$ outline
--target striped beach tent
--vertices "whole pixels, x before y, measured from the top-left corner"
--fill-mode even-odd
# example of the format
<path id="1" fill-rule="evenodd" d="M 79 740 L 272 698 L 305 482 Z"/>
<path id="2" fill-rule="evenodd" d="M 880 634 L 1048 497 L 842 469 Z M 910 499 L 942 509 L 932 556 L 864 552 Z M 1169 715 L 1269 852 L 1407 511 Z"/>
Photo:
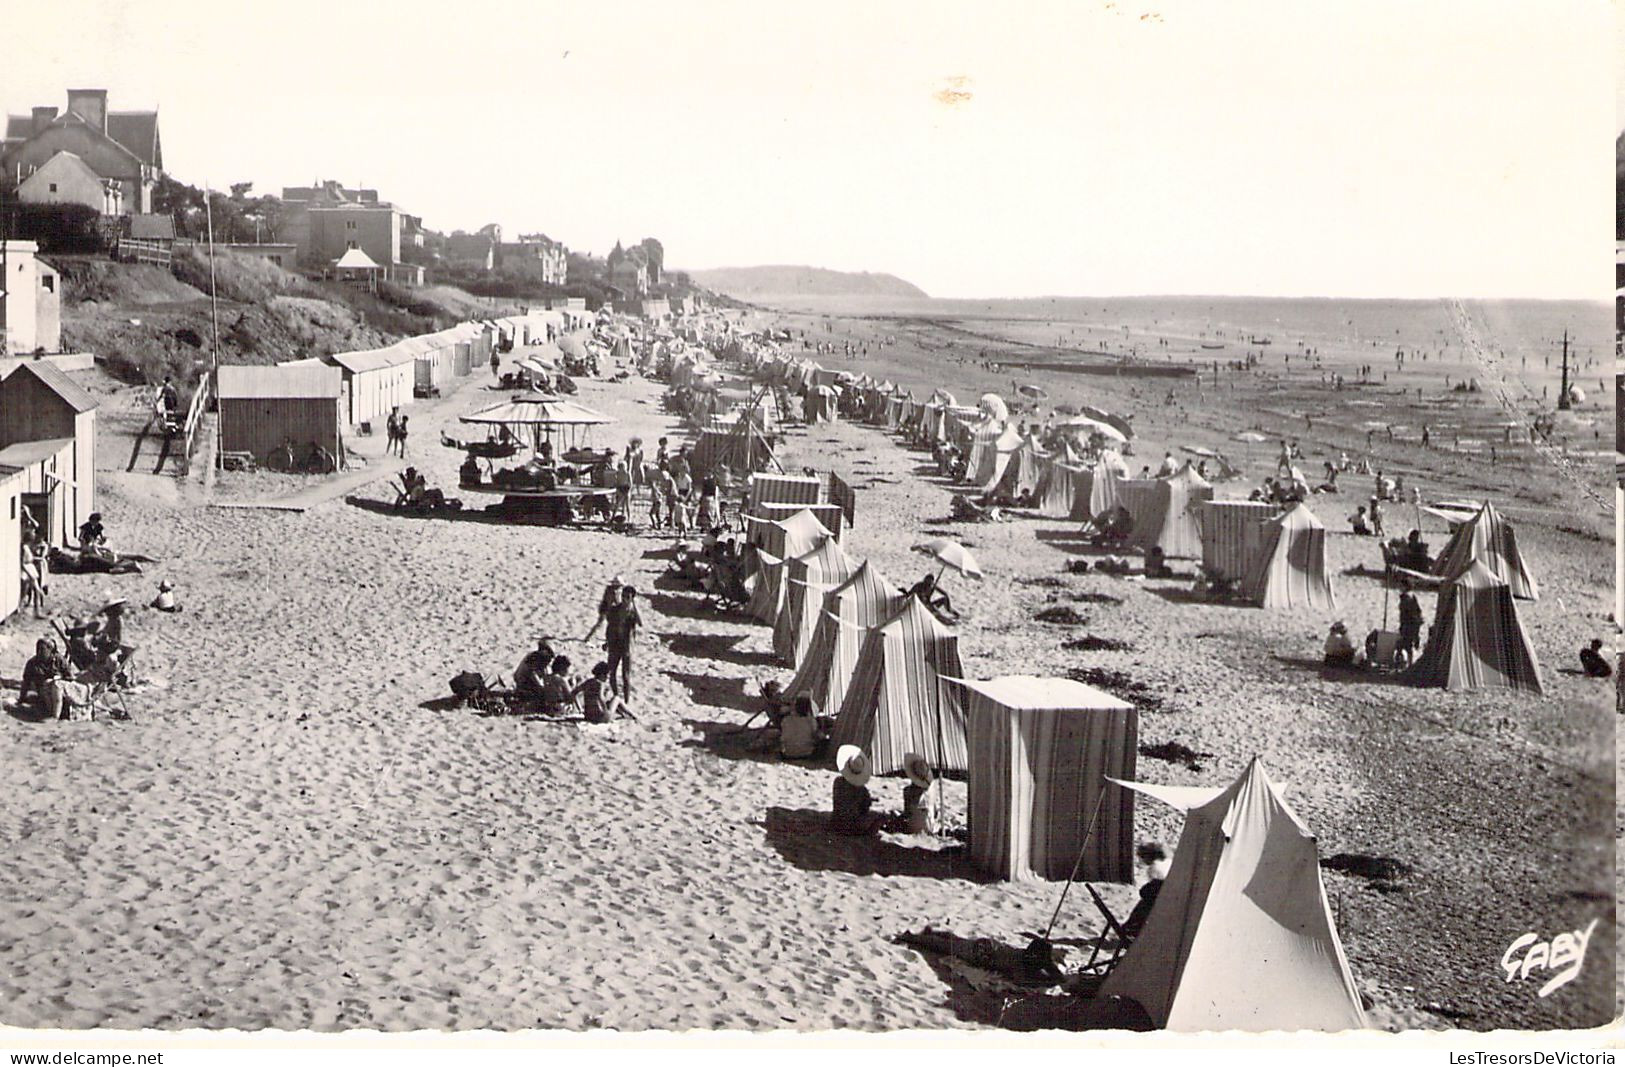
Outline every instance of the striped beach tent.
<path id="1" fill-rule="evenodd" d="M 782 573 L 783 559 L 758 548 L 756 556 L 751 597 L 746 606 L 746 613 L 758 621 L 771 624 L 777 619 L 778 575 Z"/>
<path id="2" fill-rule="evenodd" d="M 965 481 L 980 485 L 994 468 L 997 451 L 996 444 L 1004 429 L 1004 424 L 996 420 L 985 419 L 969 427 L 959 425 L 958 430 L 950 429 L 950 437 L 967 449 Z"/>
<path id="3" fill-rule="evenodd" d="M 1516 598 L 1530 600 L 1538 600 L 1538 586 L 1518 548 L 1514 528 L 1490 502 L 1486 501 L 1474 517 L 1456 526 L 1433 568 L 1434 574 L 1451 580 L 1464 573 L 1473 561 L 1482 560 L 1490 571 L 1507 582 Z"/>
<path id="4" fill-rule="evenodd" d="M 980 453 L 979 466 L 973 469 L 967 462 L 967 480 L 985 492 L 994 488 L 1002 477 L 1016 451 L 1025 439 L 1014 426 L 1006 425 L 996 438 Z"/>
<path id="5" fill-rule="evenodd" d="M 1033 438 L 1029 436 L 1024 438 L 1010 455 L 998 480 L 989 490 L 995 494 L 1006 493 L 1014 499 L 1024 491 L 1035 494 L 1035 499 L 1048 467 L 1047 458 Z"/>
<path id="6" fill-rule="evenodd" d="M 1286 802 L 1256 757 L 1237 780 L 1224 789 L 1151 785 L 1123 780 L 1119 783 L 1185 812 L 1184 825 L 1168 872 L 1142 930 L 1101 986 L 1099 997 L 1119 996 L 1138 1002 L 1156 1027 L 1177 1031 L 1228 1030 L 1336 1031 L 1365 1028 L 1367 1022 L 1326 895 L 1315 836 Z"/>
<path id="7" fill-rule="evenodd" d="M 749 506 L 750 513 L 762 517 L 767 517 L 761 509 L 765 504 L 791 504 L 810 505 L 819 503 L 822 482 L 819 477 L 810 475 L 771 474 L 759 473 L 752 478 Z"/>
<path id="8" fill-rule="evenodd" d="M 966 770 L 967 761 L 965 728 L 961 687 L 947 679 L 963 676 L 956 633 L 940 622 L 916 596 L 909 596 L 893 616 L 865 633 L 853 674 L 831 733 L 831 745 L 856 744 L 868 754 L 875 773 L 884 774 L 902 769 L 905 754 L 918 752 L 936 769 Z"/>
<path id="9" fill-rule="evenodd" d="M 1326 530 L 1305 503 L 1299 502 L 1283 514 L 1263 522 L 1260 548 L 1253 557 L 1242 589 L 1242 597 L 1267 609 L 1310 608 L 1325 611 L 1336 610 L 1336 599 L 1326 561 Z"/>
<path id="10" fill-rule="evenodd" d="M 773 517 L 747 516 L 749 528 L 748 543 L 782 559 L 804 554 L 816 545 L 822 538 L 833 536 L 832 532 L 813 510 L 802 507 L 789 514 L 779 514 Z"/>
<path id="11" fill-rule="evenodd" d="M 760 515 L 745 515 L 748 525 L 754 532 L 758 522 L 765 521 L 769 522 L 782 521 L 801 511 L 809 511 L 829 533 L 838 539 L 842 538 L 844 511 L 840 504 L 830 501 L 822 503 L 804 504 L 763 504 L 759 506 Z"/>
<path id="12" fill-rule="evenodd" d="M 1520 620 L 1509 583 L 1493 573 L 1483 560 L 1474 560 L 1463 574 L 1444 585 L 1440 591 L 1436 614 L 1424 649 L 1406 675 L 1414 684 L 1456 691 L 1504 688 L 1541 694 L 1543 690 L 1538 662 Z"/>
<path id="13" fill-rule="evenodd" d="M 1132 792 L 1108 781 L 1132 776 L 1136 764 L 1138 720 L 1134 706 L 1090 686 L 1069 679 L 1010 676 L 984 681 L 963 681 L 971 758 L 968 774 L 969 853 L 979 868 L 1005 880 L 1067 879 L 1083 856 L 1078 876 L 1089 881 L 1132 881 L 1134 824 Z"/>
<path id="14" fill-rule="evenodd" d="M 791 667 L 797 666 L 821 611 L 824 592 L 850 577 L 858 565 L 832 536 L 824 540 L 812 550 L 787 562 L 782 575 L 784 589 L 774 627 L 773 649 L 776 656 Z"/>
<path id="15" fill-rule="evenodd" d="M 1128 497 L 1124 504 L 1136 520 L 1128 544 L 1145 549 L 1159 545 L 1166 556 L 1197 559 L 1202 557 L 1201 534 L 1196 515 L 1204 503 L 1212 497 L 1213 487 L 1187 462 L 1177 473 L 1163 478 L 1125 481 L 1121 485 Z"/>
<path id="16" fill-rule="evenodd" d="M 1040 510 L 1045 516 L 1085 522 L 1090 516 L 1090 506 L 1093 475 L 1090 470 L 1063 463 L 1051 461 L 1048 474 L 1040 501 Z"/>
<path id="17" fill-rule="evenodd" d="M 1247 578 L 1251 561 L 1260 542 L 1258 531 L 1260 524 L 1274 517 L 1277 509 L 1272 505 L 1261 501 L 1205 501 L 1198 514 L 1202 541 L 1202 566 L 1223 579 L 1240 583 Z"/>
<path id="18" fill-rule="evenodd" d="M 872 563 L 867 560 L 845 581 L 824 593 L 821 613 L 795 676 L 784 691 L 786 697 L 810 696 L 820 708 L 836 713 L 843 702 L 866 631 L 893 617 L 902 606 L 906 595 L 898 591 Z"/>

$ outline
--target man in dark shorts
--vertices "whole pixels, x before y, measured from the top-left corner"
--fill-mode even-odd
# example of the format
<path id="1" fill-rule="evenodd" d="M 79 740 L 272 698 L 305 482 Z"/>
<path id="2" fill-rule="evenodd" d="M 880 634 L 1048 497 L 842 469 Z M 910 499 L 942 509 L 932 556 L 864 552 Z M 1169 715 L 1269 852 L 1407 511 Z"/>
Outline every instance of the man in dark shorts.
<path id="1" fill-rule="evenodd" d="M 1416 652 L 1420 647 L 1420 640 L 1423 623 L 1423 612 L 1411 585 L 1407 581 L 1399 598 L 1399 635 L 1396 652 L 1402 655 L 1407 666 L 1412 664 Z"/>
<path id="2" fill-rule="evenodd" d="M 606 626 L 606 639 L 605 644 L 611 689 L 623 699 L 631 699 L 632 645 L 637 631 L 643 624 L 635 603 L 637 592 L 634 586 L 624 585 L 620 603 L 606 610 L 603 615 Z M 617 671 L 620 679 L 617 685 Z"/>

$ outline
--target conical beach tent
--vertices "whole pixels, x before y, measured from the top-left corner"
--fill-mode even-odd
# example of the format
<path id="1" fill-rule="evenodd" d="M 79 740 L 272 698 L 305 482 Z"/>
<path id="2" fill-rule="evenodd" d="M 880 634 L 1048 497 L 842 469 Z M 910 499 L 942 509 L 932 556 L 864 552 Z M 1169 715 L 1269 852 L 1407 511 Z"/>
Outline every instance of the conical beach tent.
<path id="1" fill-rule="evenodd" d="M 1202 555 L 1201 532 L 1197 516 L 1204 503 L 1212 498 L 1213 487 L 1187 462 L 1178 472 L 1167 477 L 1151 480 L 1148 488 L 1144 479 L 1122 483 L 1130 488 L 1130 501 L 1124 501 L 1136 521 L 1128 543 L 1141 548 L 1160 546 L 1166 556 L 1199 559 Z"/>
<path id="2" fill-rule="evenodd" d="M 1133 873 L 1133 794 L 1109 781 L 1133 776 L 1137 751 L 1137 712 L 1130 703 L 1071 679 L 1014 676 L 964 682 L 971 762 L 968 772 L 968 821 L 970 853 L 978 868 L 1008 880 L 1067 879 L 1075 872 L 1087 881 L 1130 881 Z"/>
<path id="3" fill-rule="evenodd" d="M 1451 580 L 1465 573 L 1472 561 L 1482 560 L 1491 572 L 1507 582 L 1514 597 L 1535 601 L 1538 597 L 1538 585 L 1518 548 L 1514 528 L 1487 500 L 1474 517 L 1456 527 L 1434 566 L 1433 573 Z"/>
<path id="4" fill-rule="evenodd" d="M 966 454 L 965 481 L 981 486 L 994 471 L 998 452 L 997 444 L 1005 428 L 1002 422 L 988 419 L 969 429 L 970 445 Z"/>
<path id="5" fill-rule="evenodd" d="M 912 594 L 892 618 L 866 632 L 852 677 L 831 733 L 831 746 L 854 744 L 863 748 L 871 760 L 874 773 L 885 774 L 902 769 L 905 754 L 918 752 L 936 769 L 965 770 L 967 763 L 965 726 L 961 688 L 947 679 L 963 677 L 955 633 L 943 624 Z"/>
<path id="6" fill-rule="evenodd" d="M 1024 439 L 1014 427 L 1007 425 L 997 438 L 993 441 L 991 451 L 985 450 L 981 453 L 981 465 L 969 479 L 984 492 L 993 489 L 1000 481 Z"/>
<path id="7" fill-rule="evenodd" d="M 1364 1028 L 1367 1021 L 1326 899 L 1314 836 L 1288 806 L 1256 757 L 1239 779 L 1220 791 L 1125 782 L 1120 783 L 1185 810 L 1185 823 L 1168 874 L 1143 929 L 1102 985 L 1100 996 L 1125 996 L 1141 1005 L 1156 1025 L 1170 1030 L 1333 1031 Z"/>
<path id="8" fill-rule="evenodd" d="M 798 665 L 821 609 L 824 592 L 850 577 L 858 566 L 834 538 L 830 537 L 823 540 L 810 551 L 787 561 L 782 576 L 784 589 L 774 627 L 773 650 L 780 660 L 793 667 Z"/>
<path id="9" fill-rule="evenodd" d="M 998 479 L 990 489 L 994 493 L 1006 493 L 1012 498 L 1019 498 L 1023 491 L 1034 494 L 1035 499 L 1045 479 L 1044 475 L 1049 465 L 1045 454 L 1039 449 L 1036 441 L 1030 437 L 1023 438 L 1010 455 Z"/>
<path id="10" fill-rule="evenodd" d="M 1040 500 L 1040 511 L 1046 516 L 1083 522 L 1089 518 L 1094 476 L 1090 470 L 1059 462 L 1048 463 L 1048 470 Z"/>
<path id="11" fill-rule="evenodd" d="M 869 561 L 865 561 L 847 580 L 824 594 L 821 612 L 796 674 L 784 691 L 786 697 L 810 696 L 820 709 L 830 714 L 838 713 L 844 699 L 867 630 L 894 616 L 903 605 L 905 598 Z"/>
<path id="12" fill-rule="evenodd" d="M 1505 688 L 1541 694 L 1543 690 L 1537 658 L 1523 629 L 1509 584 L 1495 575 L 1481 559 L 1476 561 L 1461 575 L 1441 588 L 1435 619 L 1422 652 L 1407 675 L 1416 684 L 1456 691 Z"/>
<path id="13" fill-rule="evenodd" d="M 1311 608 L 1326 611 L 1336 610 L 1336 601 L 1326 562 L 1326 530 L 1306 505 L 1300 502 L 1281 516 L 1264 521 L 1260 549 L 1250 562 L 1250 568 L 1242 590 L 1243 597 L 1267 609 Z"/>
<path id="14" fill-rule="evenodd" d="M 1207 501 L 1199 513 L 1202 541 L 1202 564 L 1204 568 L 1225 579 L 1239 583 L 1247 580 L 1252 560 L 1258 553 L 1260 526 L 1276 516 L 1274 506 L 1263 501 Z"/>

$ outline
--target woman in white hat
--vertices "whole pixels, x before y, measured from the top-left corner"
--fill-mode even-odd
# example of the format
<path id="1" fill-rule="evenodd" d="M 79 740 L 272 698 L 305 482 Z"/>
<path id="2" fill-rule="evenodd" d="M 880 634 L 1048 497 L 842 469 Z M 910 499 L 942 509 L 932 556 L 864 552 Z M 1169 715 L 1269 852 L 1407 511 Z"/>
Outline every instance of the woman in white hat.
<path id="1" fill-rule="evenodd" d="M 871 776 L 871 763 L 865 752 L 857 745 L 843 745 L 837 752 L 835 764 L 839 773 L 834 781 L 831 829 L 835 833 L 857 836 L 866 836 L 875 832 L 879 823 L 879 817 L 871 811 L 873 799 L 866 786 Z"/>
<path id="2" fill-rule="evenodd" d="M 903 769 L 909 780 L 909 785 L 904 788 L 902 820 L 906 834 L 940 833 L 942 828 L 941 788 L 928 761 L 916 752 L 904 755 Z"/>

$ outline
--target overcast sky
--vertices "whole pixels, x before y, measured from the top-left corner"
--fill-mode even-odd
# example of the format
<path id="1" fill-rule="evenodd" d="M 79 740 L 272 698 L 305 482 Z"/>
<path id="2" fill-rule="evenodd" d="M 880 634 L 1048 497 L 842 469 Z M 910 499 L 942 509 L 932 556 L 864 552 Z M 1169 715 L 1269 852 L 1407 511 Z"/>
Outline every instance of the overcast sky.
<path id="1" fill-rule="evenodd" d="M 1605 1 L 1347 3 L 919 3 L 558 3 L 469 0 L 438 4 L 295 0 L 246 5 L 195 0 L 55 0 L 43 5 L 7 4 L 0 104 L 13 113 L 64 101 L 67 87 L 108 87 L 113 109 L 159 108 L 167 169 L 192 184 L 253 180 L 259 192 L 323 178 L 365 183 L 436 229 L 540 230 L 591 252 L 653 234 L 665 242 L 668 264 L 690 267 L 787 263 L 894 272 L 938 296 L 1166 293 L 1368 296 L 1608 297 L 1616 33 Z"/>

